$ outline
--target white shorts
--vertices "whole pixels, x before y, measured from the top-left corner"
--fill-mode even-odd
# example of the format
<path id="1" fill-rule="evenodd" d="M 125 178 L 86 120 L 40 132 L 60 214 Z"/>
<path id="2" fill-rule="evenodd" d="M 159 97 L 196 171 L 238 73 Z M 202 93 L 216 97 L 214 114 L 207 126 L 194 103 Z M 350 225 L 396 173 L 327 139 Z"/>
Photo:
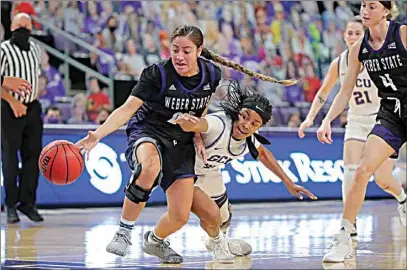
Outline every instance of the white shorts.
<path id="1" fill-rule="evenodd" d="M 364 142 L 366 141 L 369 134 L 373 128 L 376 122 L 376 114 L 372 115 L 355 115 L 349 114 L 347 120 L 347 125 L 346 125 L 344 141 L 351 140 L 356 140 Z"/>
<path id="2" fill-rule="evenodd" d="M 197 186 L 209 196 L 212 197 L 217 197 L 223 195 L 226 191 L 226 187 L 223 181 L 223 179 L 222 175 L 220 171 L 212 171 L 204 175 L 198 176 L 198 178 L 195 184 L 195 186 Z"/>

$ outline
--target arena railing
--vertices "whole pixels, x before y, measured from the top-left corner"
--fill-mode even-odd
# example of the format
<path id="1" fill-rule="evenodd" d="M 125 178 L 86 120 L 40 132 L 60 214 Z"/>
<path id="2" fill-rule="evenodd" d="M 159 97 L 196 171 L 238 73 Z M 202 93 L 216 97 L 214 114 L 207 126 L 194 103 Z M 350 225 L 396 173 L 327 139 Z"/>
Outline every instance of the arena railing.
<path id="1" fill-rule="evenodd" d="M 70 89 L 71 83 L 69 79 L 69 67 L 68 63 L 80 70 L 90 75 L 95 77 L 103 83 L 107 84 L 108 88 L 108 94 L 111 100 L 114 100 L 114 65 L 115 61 L 114 57 L 69 33 L 36 16 L 32 16 L 33 20 L 37 22 L 46 27 L 50 31 L 63 37 L 81 47 L 104 58 L 109 64 L 109 72 L 108 76 L 104 76 L 104 75 L 82 64 L 71 57 L 69 52 L 67 44 L 64 49 L 64 54 L 46 44 L 38 40 L 33 38 L 33 40 L 39 44 L 43 48 L 48 52 L 58 58 L 64 61 L 64 65 L 65 85 L 66 89 Z"/>
<path id="2" fill-rule="evenodd" d="M 31 37 L 31 39 L 45 50 L 50 54 L 51 54 L 65 62 L 90 75 L 91 76 L 95 77 L 102 82 L 108 85 L 110 84 L 112 80 L 111 79 L 92 69 L 74 59 L 68 55 L 63 53 L 35 38 Z M 65 75 L 65 80 L 67 76 L 68 78 L 69 71 L 67 67 L 64 71 Z M 68 67 L 68 65 L 65 66 Z"/>

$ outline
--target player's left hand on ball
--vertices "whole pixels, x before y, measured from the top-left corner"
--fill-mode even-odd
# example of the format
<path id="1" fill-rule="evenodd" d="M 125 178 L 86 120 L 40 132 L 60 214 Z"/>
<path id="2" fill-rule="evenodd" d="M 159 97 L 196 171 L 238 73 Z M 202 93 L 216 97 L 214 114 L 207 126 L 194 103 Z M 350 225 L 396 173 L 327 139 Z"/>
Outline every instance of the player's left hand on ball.
<path id="1" fill-rule="evenodd" d="M 90 150 L 94 148 L 98 143 L 100 139 L 99 138 L 96 132 L 92 131 L 89 131 L 87 136 L 76 143 L 76 146 L 80 149 L 82 154 L 87 153 L 87 161 L 89 158 L 89 154 Z"/>
<path id="2" fill-rule="evenodd" d="M 317 197 L 312 193 L 303 187 L 298 185 L 297 185 L 294 184 L 287 187 L 288 191 L 294 196 L 301 200 L 303 200 L 303 195 L 301 194 L 305 194 L 308 197 L 313 200 L 317 200 Z"/>
<path id="3" fill-rule="evenodd" d="M 317 134 L 318 140 L 322 143 L 332 144 L 333 141 L 331 137 L 331 133 L 332 133 L 331 129 L 331 125 L 329 121 L 324 120 L 321 124 L 320 128 L 318 129 Z"/>

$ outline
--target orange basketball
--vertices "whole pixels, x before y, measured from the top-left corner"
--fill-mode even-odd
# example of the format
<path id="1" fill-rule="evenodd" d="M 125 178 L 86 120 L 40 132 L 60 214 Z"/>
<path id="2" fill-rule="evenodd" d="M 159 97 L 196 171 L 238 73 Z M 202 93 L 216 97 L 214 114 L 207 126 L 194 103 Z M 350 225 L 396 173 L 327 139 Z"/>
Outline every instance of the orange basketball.
<path id="1" fill-rule="evenodd" d="M 76 145 L 68 141 L 62 140 L 58 140 L 48 144 L 42 151 L 40 155 L 39 162 L 39 167 L 41 172 L 47 180 L 57 185 L 65 185 L 69 184 L 73 182 L 80 177 L 83 171 L 84 165 L 84 161 L 82 155 L 80 151 L 76 146 Z"/>

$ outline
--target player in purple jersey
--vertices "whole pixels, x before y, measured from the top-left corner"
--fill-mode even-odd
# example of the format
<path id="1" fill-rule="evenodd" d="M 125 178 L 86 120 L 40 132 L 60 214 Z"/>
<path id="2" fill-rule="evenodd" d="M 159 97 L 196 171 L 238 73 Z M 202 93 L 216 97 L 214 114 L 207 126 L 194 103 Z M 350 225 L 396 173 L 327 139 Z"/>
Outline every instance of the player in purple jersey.
<path id="1" fill-rule="evenodd" d="M 184 226 L 188 221 L 194 195 L 195 169 L 195 159 L 194 134 L 185 132 L 173 122 L 181 115 L 186 113 L 201 117 L 205 112 L 211 96 L 215 91 L 221 78 L 220 69 L 209 60 L 245 73 L 256 78 L 285 85 L 291 85 L 297 81 L 280 81 L 249 70 L 215 54 L 203 47 L 203 34 L 197 26 L 181 25 L 174 30 L 171 39 L 171 58 L 148 67 L 144 69 L 138 82 L 127 101 L 113 112 L 104 124 L 77 143 L 78 147 L 88 151 L 95 147 L 99 140 L 116 130 L 128 121 L 127 135 L 128 139 L 128 147 L 126 151 L 126 158 L 133 172 L 133 176 L 126 188 L 121 220 L 119 228 L 106 250 L 111 253 L 124 257 L 131 242 L 131 231 L 138 217 L 156 186 L 161 186 L 167 197 L 168 212 L 161 217 L 156 227 L 144 235 L 142 249 L 148 254 L 158 257 L 161 262 L 177 264 L 182 262 L 183 258 L 172 249 L 164 239 Z M 223 252 L 216 254 L 215 260 L 231 255 L 223 235 L 210 235 L 218 240 L 217 245 L 224 247 Z"/>
<path id="2" fill-rule="evenodd" d="M 363 66 L 368 72 L 371 79 L 377 87 L 381 102 L 375 125 L 367 139 L 359 162 L 355 172 L 353 185 L 347 193 L 339 234 L 335 236 L 333 244 L 330 250 L 323 258 L 323 262 L 341 262 L 354 256 L 350 235 L 357 215 L 363 203 L 368 182 L 373 173 L 379 168 L 388 157 L 397 155 L 400 148 L 406 142 L 407 134 L 407 80 L 406 76 L 407 70 L 407 27 L 392 20 L 397 16 L 397 8 L 393 1 L 362 1 L 360 13 L 364 26 L 367 27 L 364 37 L 354 44 L 350 49 L 348 69 L 344 78 L 344 82 L 329 111 L 317 133 L 318 139 L 323 143 L 331 144 L 331 121 L 337 117 L 345 108 L 351 98 L 357 77 Z M 406 195 L 399 184 L 394 183 L 398 190 L 396 198 L 399 203 L 398 209 L 401 225 L 406 226 Z"/>

